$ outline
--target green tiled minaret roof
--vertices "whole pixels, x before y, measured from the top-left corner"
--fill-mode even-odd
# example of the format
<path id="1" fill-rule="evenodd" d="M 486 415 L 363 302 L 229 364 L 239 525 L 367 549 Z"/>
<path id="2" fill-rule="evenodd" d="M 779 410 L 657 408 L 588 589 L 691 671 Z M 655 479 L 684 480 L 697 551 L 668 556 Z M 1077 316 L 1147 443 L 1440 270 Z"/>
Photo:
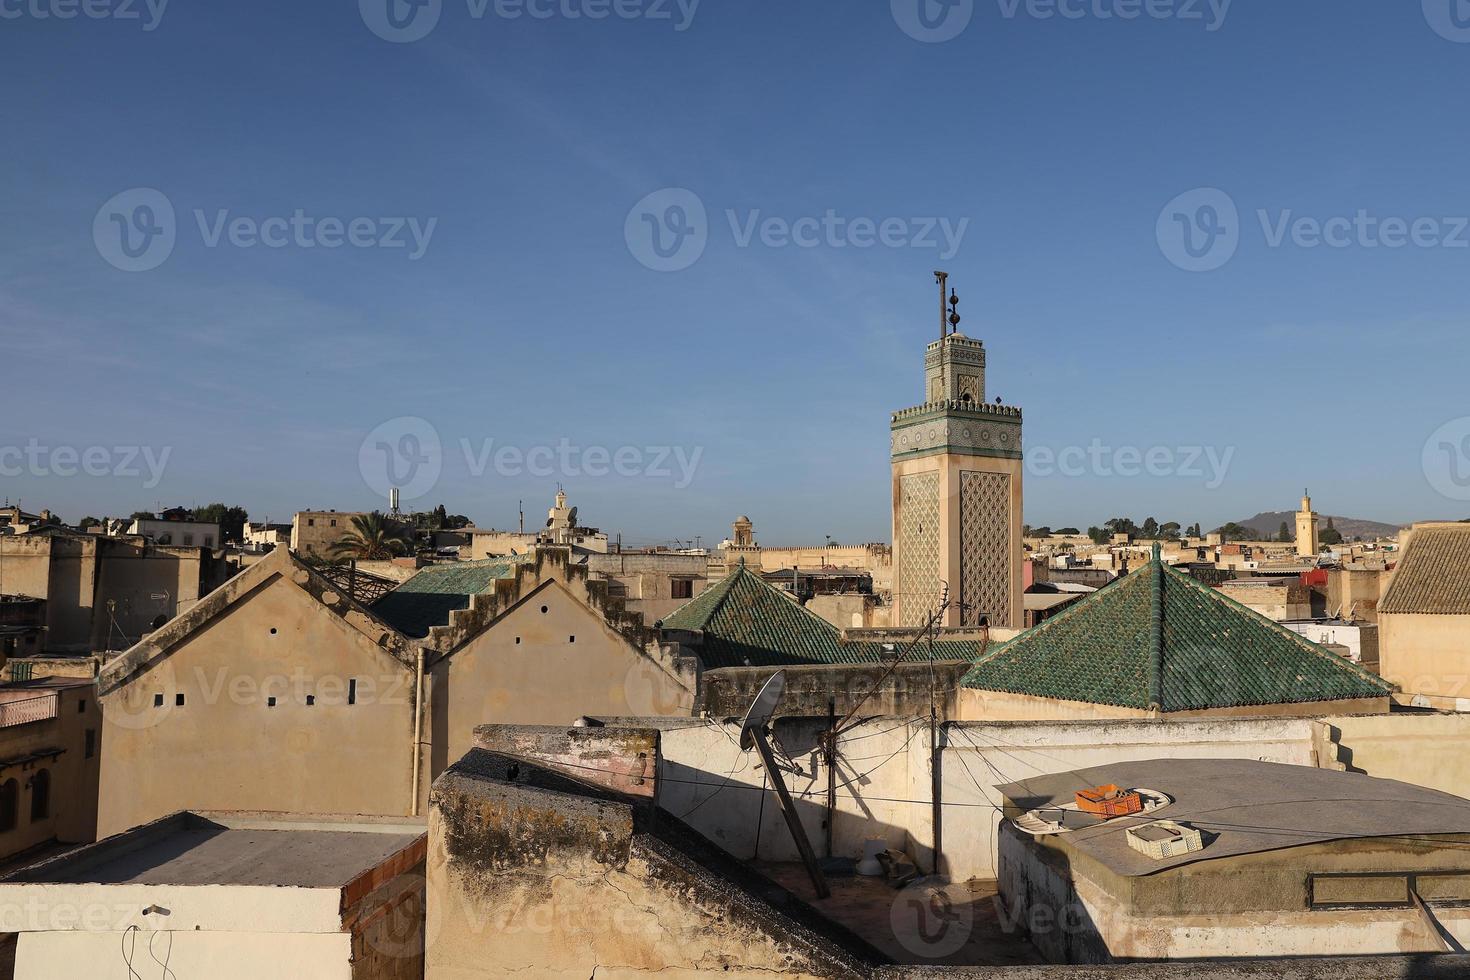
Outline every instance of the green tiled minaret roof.
<path id="1" fill-rule="evenodd" d="M 883 663 L 895 655 L 880 642 L 843 642 L 839 629 L 813 613 L 741 563 L 725 577 L 661 621 L 664 629 L 702 631 L 701 661 L 706 669 L 747 666 L 770 667 L 809 664 L 844 664 Z M 934 644 L 935 660 L 972 660 L 978 652 L 976 643 L 941 639 Z M 906 659 L 927 660 L 928 646 L 919 643 Z"/>
<path id="2" fill-rule="evenodd" d="M 1092 595 L 1048 621 L 991 650 L 970 669 L 961 683 L 969 688 L 1145 710 L 1153 708 L 1167 712 L 1386 697 L 1392 686 L 1367 670 L 1285 628 L 1161 562 L 1156 551 L 1153 562 Z"/>

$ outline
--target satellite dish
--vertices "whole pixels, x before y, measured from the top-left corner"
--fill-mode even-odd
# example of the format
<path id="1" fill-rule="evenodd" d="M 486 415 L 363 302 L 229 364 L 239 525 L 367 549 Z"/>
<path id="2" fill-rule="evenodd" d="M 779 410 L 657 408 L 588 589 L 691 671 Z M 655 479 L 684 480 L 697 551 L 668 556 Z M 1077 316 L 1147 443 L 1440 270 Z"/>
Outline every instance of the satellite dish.
<path id="1" fill-rule="evenodd" d="M 767 680 L 744 717 L 741 726 L 740 744 L 743 750 L 749 751 L 755 744 L 755 732 L 764 730 L 773 716 L 784 693 L 785 681 L 784 671 L 778 671 Z"/>
<path id="2" fill-rule="evenodd" d="M 575 506 L 569 510 L 567 521 L 569 526 L 575 527 L 578 514 L 578 508 Z"/>

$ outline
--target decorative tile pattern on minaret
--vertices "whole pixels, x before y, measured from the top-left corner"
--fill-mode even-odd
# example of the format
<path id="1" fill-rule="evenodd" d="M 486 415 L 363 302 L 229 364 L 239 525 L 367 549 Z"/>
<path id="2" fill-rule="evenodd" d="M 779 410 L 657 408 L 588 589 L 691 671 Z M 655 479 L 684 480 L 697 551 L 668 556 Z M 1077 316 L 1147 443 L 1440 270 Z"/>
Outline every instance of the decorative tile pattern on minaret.
<path id="1" fill-rule="evenodd" d="M 951 603 L 942 622 L 948 626 L 977 626 L 984 620 L 997 627 L 1021 625 L 1022 417 L 1019 408 L 986 404 L 986 353 L 982 343 L 959 334 L 958 296 L 952 292 L 945 301 L 946 273 L 936 273 L 941 295 L 941 338 L 925 347 L 925 403 L 893 414 L 891 422 L 891 461 L 893 477 L 894 625 L 918 625 L 938 607 L 947 584 Z"/>

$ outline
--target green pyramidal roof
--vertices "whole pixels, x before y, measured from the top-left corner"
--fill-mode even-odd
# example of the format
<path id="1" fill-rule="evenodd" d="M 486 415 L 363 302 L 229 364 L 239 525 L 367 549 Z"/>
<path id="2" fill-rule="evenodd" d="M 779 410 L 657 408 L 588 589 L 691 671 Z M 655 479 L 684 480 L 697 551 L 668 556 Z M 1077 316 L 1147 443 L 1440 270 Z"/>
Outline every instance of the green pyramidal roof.
<path id="1" fill-rule="evenodd" d="M 519 556 L 511 558 L 428 565 L 370 606 L 375 615 L 407 637 L 425 638 L 433 626 L 448 625 L 452 611 L 469 608 L 471 596 L 489 590 L 496 580 L 513 577 L 515 565 L 524 559 Z"/>
<path id="2" fill-rule="evenodd" d="M 1386 697 L 1392 687 L 1376 675 L 1287 629 L 1155 559 L 1146 566 L 986 654 L 964 675 L 963 687 L 1145 710 L 1156 707 L 1168 712 L 1289 703 Z"/>
<path id="3" fill-rule="evenodd" d="M 844 642 L 838 628 L 813 613 L 741 563 L 725 577 L 661 621 L 664 629 L 700 631 L 705 635 L 699 655 L 706 669 L 746 666 L 762 667 L 808 664 L 843 664 L 882 663 L 894 656 L 881 642 Z M 934 642 L 936 660 L 971 660 L 976 654 L 976 644 L 952 639 Z M 928 647 L 917 646 L 907 659 L 927 660 Z"/>

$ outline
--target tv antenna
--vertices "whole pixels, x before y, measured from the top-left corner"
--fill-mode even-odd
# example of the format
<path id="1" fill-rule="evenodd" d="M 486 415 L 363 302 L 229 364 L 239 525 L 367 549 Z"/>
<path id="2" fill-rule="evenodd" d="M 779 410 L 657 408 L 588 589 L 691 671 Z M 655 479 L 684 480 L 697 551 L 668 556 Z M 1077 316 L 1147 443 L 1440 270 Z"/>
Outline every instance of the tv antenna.
<path id="1" fill-rule="evenodd" d="M 765 683 L 741 722 L 740 744 L 743 751 L 756 748 L 776 791 L 782 813 L 819 899 L 829 898 L 830 890 L 820 869 L 808 838 L 801 823 L 769 743 L 767 728 L 784 693 L 785 683 L 785 671 L 777 671 Z"/>

